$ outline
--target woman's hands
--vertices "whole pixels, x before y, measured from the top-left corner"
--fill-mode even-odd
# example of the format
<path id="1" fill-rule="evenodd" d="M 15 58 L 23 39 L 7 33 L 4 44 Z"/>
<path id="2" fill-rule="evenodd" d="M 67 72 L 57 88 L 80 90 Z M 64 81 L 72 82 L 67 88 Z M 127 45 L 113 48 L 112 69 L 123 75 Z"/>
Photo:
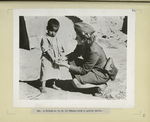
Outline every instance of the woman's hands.
<path id="1" fill-rule="evenodd" d="M 65 61 L 56 61 L 55 63 L 60 66 L 68 68 L 70 68 L 70 65 Z"/>
<path id="2" fill-rule="evenodd" d="M 57 62 L 67 61 L 67 57 L 65 56 L 60 56 L 62 57 L 54 58 L 54 62 L 56 63 Z"/>
<path id="3" fill-rule="evenodd" d="M 67 57 L 66 56 L 62 56 L 62 57 L 57 58 L 55 61 L 56 64 L 60 66 L 70 68 L 70 66 L 67 61 Z"/>
<path id="4" fill-rule="evenodd" d="M 62 56 L 56 59 L 59 61 L 67 61 L 69 59 L 65 56 Z"/>

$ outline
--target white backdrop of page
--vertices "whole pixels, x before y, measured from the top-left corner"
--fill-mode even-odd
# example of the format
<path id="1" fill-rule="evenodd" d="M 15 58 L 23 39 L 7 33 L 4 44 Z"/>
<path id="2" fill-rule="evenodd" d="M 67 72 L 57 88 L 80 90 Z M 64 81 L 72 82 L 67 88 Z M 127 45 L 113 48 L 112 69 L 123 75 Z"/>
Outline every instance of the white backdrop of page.
<path id="1" fill-rule="evenodd" d="M 33 107 L 66 108 L 135 108 L 135 17 L 136 11 L 132 9 L 68 9 L 14 9 L 13 12 L 13 107 Z M 99 40 L 100 45 L 101 45 L 106 53 L 107 57 L 112 57 L 115 64 L 119 71 L 115 80 L 116 81 L 108 81 L 108 87 L 106 90 L 108 94 L 108 97 L 97 97 L 90 94 L 85 94 L 78 91 L 72 91 L 66 88 L 61 90 L 61 91 L 50 88 L 48 88 L 48 94 L 42 94 L 39 89 L 34 87 L 33 82 L 39 78 L 40 74 L 40 41 L 46 30 L 47 21 L 51 18 L 57 18 L 60 23 L 60 28 L 57 36 L 62 39 L 63 44 L 67 53 L 73 51 L 76 45 L 75 37 L 75 33 L 73 29 L 73 25 L 71 21 L 65 16 L 76 16 L 80 18 L 85 22 L 91 24 L 96 31 L 97 37 Z M 19 20 L 20 16 L 24 17 L 24 20 L 26 24 L 26 29 L 28 37 L 29 43 L 29 50 L 24 49 L 20 48 L 19 43 L 22 41 L 18 38 L 20 37 Z M 59 75 L 61 80 L 62 79 L 65 85 L 66 84 L 65 80 L 71 80 L 71 77 L 68 73 L 68 69 L 63 69 L 63 73 Z M 123 25 L 123 21 L 126 16 L 127 20 L 127 34 L 122 33 L 121 29 Z M 109 40 L 115 40 L 114 42 Z"/>

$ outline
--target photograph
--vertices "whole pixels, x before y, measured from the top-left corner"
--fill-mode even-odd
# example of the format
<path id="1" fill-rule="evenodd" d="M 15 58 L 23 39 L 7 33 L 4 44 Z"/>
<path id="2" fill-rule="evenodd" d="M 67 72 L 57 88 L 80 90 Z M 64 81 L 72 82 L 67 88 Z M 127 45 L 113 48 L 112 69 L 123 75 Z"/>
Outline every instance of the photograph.
<path id="1" fill-rule="evenodd" d="M 69 9 L 69 13 L 67 9 L 49 9 L 45 10 L 39 9 L 40 10 L 32 9 L 17 9 L 13 11 L 13 17 L 14 23 L 13 27 L 14 35 L 13 45 L 14 51 L 13 53 L 14 57 L 14 78 L 13 85 L 14 95 L 13 93 L 14 101 L 14 107 L 92 107 L 127 108 L 134 107 L 134 68 L 134 64 L 135 22 L 135 11 L 130 9 L 122 10 L 115 10 L 107 9 L 109 10 L 99 9 Z"/>

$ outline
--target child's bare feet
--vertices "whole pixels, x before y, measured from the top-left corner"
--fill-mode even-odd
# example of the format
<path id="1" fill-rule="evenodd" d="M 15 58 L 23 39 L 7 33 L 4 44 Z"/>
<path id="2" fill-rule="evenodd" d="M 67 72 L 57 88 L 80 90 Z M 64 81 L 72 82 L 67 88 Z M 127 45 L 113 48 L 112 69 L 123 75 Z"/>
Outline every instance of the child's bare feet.
<path id="1" fill-rule="evenodd" d="M 47 91 L 45 87 L 40 87 L 40 91 L 45 94 L 47 93 Z"/>
<path id="2" fill-rule="evenodd" d="M 52 86 L 53 88 L 57 90 L 61 90 L 61 88 L 57 87 L 55 83 L 55 80 L 54 83 Z"/>

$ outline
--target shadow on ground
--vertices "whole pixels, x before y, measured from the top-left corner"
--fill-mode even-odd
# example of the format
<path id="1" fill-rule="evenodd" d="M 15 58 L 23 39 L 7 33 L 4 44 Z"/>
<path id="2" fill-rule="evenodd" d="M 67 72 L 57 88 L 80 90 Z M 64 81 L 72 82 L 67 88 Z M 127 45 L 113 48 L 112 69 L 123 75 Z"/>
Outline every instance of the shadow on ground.
<path id="1" fill-rule="evenodd" d="M 80 89 L 74 87 L 72 83 L 72 80 L 55 80 L 55 85 L 65 91 L 74 92 L 80 92 L 84 94 L 90 94 L 94 95 L 97 91 L 97 89 L 96 88 L 92 88 Z M 41 89 L 39 88 L 43 85 L 42 84 L 39 79 L 38 80 L 26 81 L 18 81 L 21 82 L 26 83 L 31 86 L 39 90 Z M 48 80 L 46 83 L 46 87 L 51 88 L 52 88 L 53 83 L 54 85 L 54 80 Z"/>

